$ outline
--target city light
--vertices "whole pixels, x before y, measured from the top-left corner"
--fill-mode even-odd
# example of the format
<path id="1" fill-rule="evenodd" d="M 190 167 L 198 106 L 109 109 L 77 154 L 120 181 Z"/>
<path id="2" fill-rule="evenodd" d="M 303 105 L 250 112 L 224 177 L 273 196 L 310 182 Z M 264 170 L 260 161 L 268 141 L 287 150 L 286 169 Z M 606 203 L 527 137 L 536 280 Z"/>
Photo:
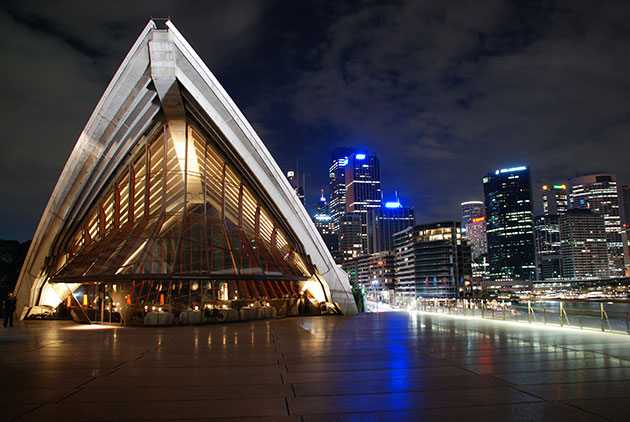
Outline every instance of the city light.
<path id="1" fill-rule="evenodd" d="M 386 208 L 400 208 L 403 206 L 399 203 L 401 202 L 386 202 L 385 205 Z"/>
<path id="2" fill-rule="evenodd" d="M 503 173 L 514 172 L 523 171 L 527 169 L 527 167 L 525 166 L 522 166 L 518 167 L 506 168 L 499 170 L 498 171 L 497 169 L 496 174 Z"/>
<path id="3" fill-rule="evenodd" d="M 356 154 L 355 157 L 357 160 L 364 160 L 366 157 L 366 155 L 364 154 Z"/>
<path id="4" fill-rule="evenodd" d="M 348 158 L 346 157 L 339 159 L 339 161 L 338 161 L 340 166 L 346 166 L 348 163 Z"/>
<path id="5" fill-rule="evenodd" d="M 320 214 L 314 216 L 317 221 L 331 221 L 332 219 L 332 217 L 328 215 Z"/>
<path id="6" fill-rule="evenodd" d="M 483 215 L 482 217 L 474 218 L 472 219 L 472 223 L 475 223 L 485 221 L 485 217 Z"/>

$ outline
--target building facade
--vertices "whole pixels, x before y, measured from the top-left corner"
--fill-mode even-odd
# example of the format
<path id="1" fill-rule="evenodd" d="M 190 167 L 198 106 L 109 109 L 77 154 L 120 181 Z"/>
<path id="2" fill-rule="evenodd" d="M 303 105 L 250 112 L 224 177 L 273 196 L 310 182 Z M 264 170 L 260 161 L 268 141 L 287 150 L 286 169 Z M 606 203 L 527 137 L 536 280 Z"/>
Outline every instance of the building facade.
<path id="1" fill-rule="evenodd" d="M 286 175 L 289 182 L 295 193 L 302 204 L 305 205 L 305 193 L 303 187 L 299 183 L 299 178 L 294 170 L 289 170 Z"/>
<path id="2" fill-rule="evenodd" d="M 337 262 L 340 264 L 359 256 L 364 255 L 363 251 L 361 218 L 358 214 L 346 213 L 341 216 L 339 223 L 338 237 L 339 245 L 339 259 Z"/>
<path id="3" fill-rule="evenodd" d="M 368 249 L 368 211 L 381 208 L 382 202 L 379 160 L 375 154 L 356 153 L 348 157 L 348 162 L 345 168 L 346 212 L 355 214 L 359 216 L 361 220 L 361 229 L 362 253 L 366 253 Z"/>
<path id="4" fill-rule="evenodd" d="M 385 251 L 372 254 L 361 255 L 351 260 L 344 264 L 344 269 L 348 272 L 351 282 L 356 282 L 365 290 L 370 300 L 378 301 L 388 303 L 392 303 L 394 299 L 395 273 L 395 253 L 392 251 Z"/>
<path id="5" fill-rule="evenodd" d="M 332 153 L 331 160 L 331 164 L 329 170 L 329 187 L 330 189 L 329 212 L 333 219 L 335 231 L 339 231 L 340 227 L 340 220 L 342 215 L 346 213 L 346 180 L 345 171 L 350 156 L 356 152 L 353 148 L 338 148 Z"/>
<path id="6" fill-rule="evenodd" d="M 404 207 L 398 202 L 387 202 L 382 207 L 370 209 L 367 214 L 367 248 L 369 254 L 386 251 L 393 251 L 393 235 L 398 232 L 415 224 L 414 208 Z"/>
<path id="7" fill-rule="evenodd" d="M 396 280 L 395 285 L 395 295 L 403 301 L 419 297 L 424 298 L 457 298 L 466 294 L 466 287 L 472 283 L 471 253 L 469 243 L 462 238 L 460 222 L 448 221 L 410 227 L 394 235 Z"/>
<path id="8" fill-rule="evenodd" d="M 578 280 L 610 277 L 607 243 L 604 217 L 587 208 L 581 209 L 577 208 L 568 210 L 564 215 L 559 217 L 559 228 L 560 234 L 563 278 L 571 280 Z"/>
<path id="9" fill-rule="evenodd" d="M 548 280 L 561 279 L 563 275 L 562 270 L 562 265 L 561 244 L 559 228 L 558 216 L 554 215 L 544 215 L 535 217 L 535 234 L 536 242 L 537 262 L 540 280 Z"/>
<path id="10" fill-rule="evenodd" d="M 529 167 L 522 166 L 497 170 L 483 178 L 485 202 L 489 265 L 489 280 L 536 280 L 536 264 L 531 179 Z"/>
<path id="11" fill-rule="evenodd" d="M 542 185 L 542 195 L 543 213 L 545 216 L 550 215 L 557 215 L 555 216 L 563 215 L 568 209 L 568 205 L 567 186 L 564 184 L 557 184 L 553 185 Z"/>
<path id="12" fill-rule="evenodd" d="M 570 209 L 588 209 L 603 216 L 605 222 L 606 238 L 610 273 L 611 277 L 620 277 L 625 275 L 624 246 L 622 235 L 621 212 L 617 182 L 614 174 L 595 174 L 571 178 L 568 182 Z"/>

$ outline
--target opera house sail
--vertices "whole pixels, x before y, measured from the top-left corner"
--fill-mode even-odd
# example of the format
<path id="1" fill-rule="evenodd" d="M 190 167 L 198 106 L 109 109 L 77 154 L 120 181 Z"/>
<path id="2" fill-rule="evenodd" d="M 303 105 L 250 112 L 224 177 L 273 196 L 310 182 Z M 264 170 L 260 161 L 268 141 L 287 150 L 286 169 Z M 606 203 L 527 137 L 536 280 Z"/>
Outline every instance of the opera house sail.
<path id="1" fill-rule="evenodd" d="M 337 267 L 307 213 L 264 144 L 214 76 L 170 21 L 158 23 L 150 21 L 124 60 L 90 118 L 62 172 L 38 226 L 15 290 L 25 318 L 36 308 L 69 306 L 75 318 L 86 322 L 119 319 L 126 322 L 157 309 L 172 312 L 249 306 L 256 301 L 288 314 L 298 301 L 308 300 L 315 308 L 349 314 L 357 312 L 346 273 Z"/>

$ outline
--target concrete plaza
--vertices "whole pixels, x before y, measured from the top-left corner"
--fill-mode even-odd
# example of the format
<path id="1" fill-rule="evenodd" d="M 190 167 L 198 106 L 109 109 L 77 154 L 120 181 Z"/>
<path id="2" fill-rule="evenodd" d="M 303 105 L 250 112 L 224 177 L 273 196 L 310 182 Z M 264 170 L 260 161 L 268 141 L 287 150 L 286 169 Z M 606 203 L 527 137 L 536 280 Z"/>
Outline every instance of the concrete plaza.
<path id="1" fill-rule="evenodd" d="M 19 322 L 15 328 L 0 331 L 1 420 L 246 420 L 319 421 L 464 420 L 471 421 L 494 420 L 627 420 L 630 397 L 630 336 L 561 329 L 431 315 L 409 315 L 405 313 L 384 313 L 342 317 L 309 317 L 201 326 L 152 328 L 85 326 L 63 321 Z"/>

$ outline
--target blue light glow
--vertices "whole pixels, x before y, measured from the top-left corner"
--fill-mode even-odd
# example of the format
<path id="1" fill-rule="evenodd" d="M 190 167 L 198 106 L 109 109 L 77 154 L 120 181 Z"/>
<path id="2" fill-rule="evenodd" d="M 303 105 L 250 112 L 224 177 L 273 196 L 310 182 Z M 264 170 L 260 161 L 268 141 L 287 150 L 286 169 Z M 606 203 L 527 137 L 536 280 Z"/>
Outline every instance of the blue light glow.
<path id="1" fill-rule="evenodd" d="M 332 220 L 332 217 L 328 215 L 322 214 L 318 214 L 316 215 L 315 216 L 315 220 L 322 222 L 328 222 Z"/>
<path id="2" fill-rule="evenodd" d="M 520 167 L 504 168 L 506 169 L 497 170 L 497 172 L 503 173 L 512 172 L 516 172 L 525 170 L 528 168 L 525 166 L 518 166 Z"/>
<path id="3" fill-rule="evenodd" d="M 364 154 L 356 154 L 355 157 L 357 160 L 364 160 L 366 157 L 366 155 Z"/>
<path id="4" fill-rule="evenodd" d="M 346 157 L 339 159 L 338 162 L 340 166 L 346 166 L 348 163 L 348 158 Z"/>
<path id="5" fill-rule="evenodd" d="M 385 205 L 386 208 L 400 208 L 403 206 L 399 203 L 401 202 L 386 202 Z"/>

